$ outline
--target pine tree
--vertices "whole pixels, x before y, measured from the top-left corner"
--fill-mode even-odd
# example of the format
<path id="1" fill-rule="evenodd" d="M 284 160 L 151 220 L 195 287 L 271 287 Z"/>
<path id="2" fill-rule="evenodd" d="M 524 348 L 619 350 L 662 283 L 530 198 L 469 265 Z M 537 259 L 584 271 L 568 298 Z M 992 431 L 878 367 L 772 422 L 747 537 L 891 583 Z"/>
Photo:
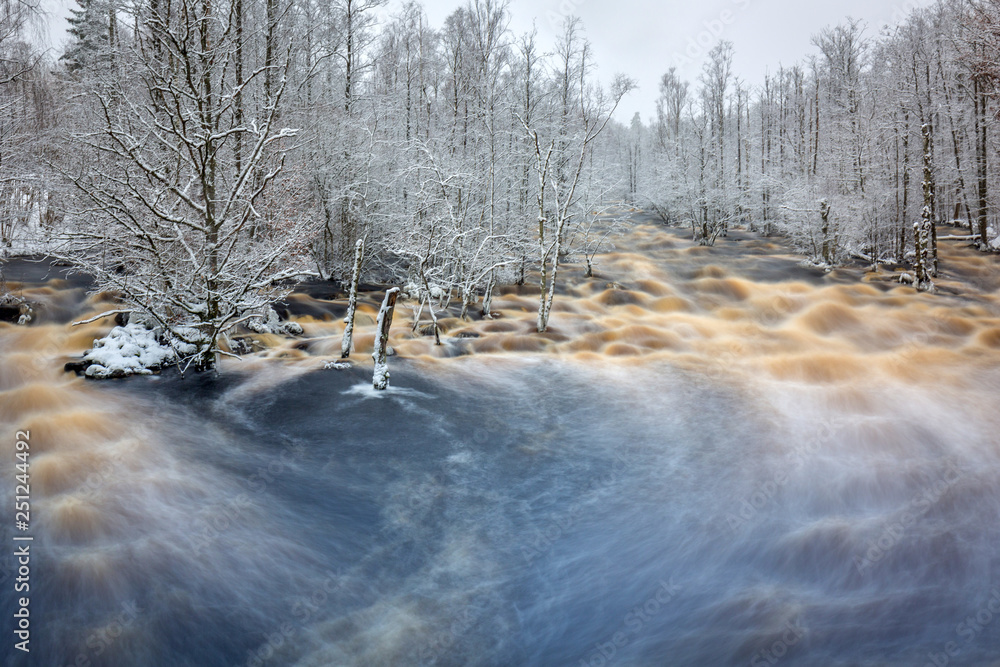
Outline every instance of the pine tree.
<path id="1" fill-rule="evenodd" d="M 116 42 L 116 28 L 117 20 L 113 5 L 105 0 L 76 0 L 80 8 L 70 9 L 71 15 L 67 20 L 69 24 L 68 32 L 73 39 L 60 59 L 65 62 L 69 70 L 75 72 L 93 67 L 107 58 L 109 47 Z"/>

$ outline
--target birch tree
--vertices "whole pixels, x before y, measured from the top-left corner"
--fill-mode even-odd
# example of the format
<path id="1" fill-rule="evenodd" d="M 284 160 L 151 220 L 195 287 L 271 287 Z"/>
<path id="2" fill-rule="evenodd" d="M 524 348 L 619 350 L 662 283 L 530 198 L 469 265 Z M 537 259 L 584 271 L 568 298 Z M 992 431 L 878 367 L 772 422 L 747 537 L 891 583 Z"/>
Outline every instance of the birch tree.
<path id="1" fill-rule="evenodd" d="M 536 205 L 537 209 L 540 300 L 536 323 L 537 333 L 546 333 L 554 299 L 563 244 L 569 228 L 585 211 L 580 210 L 579 187 L 588 156 L 593 144 L 603 132 L 623 97 L 635 87 L 635 81 L 624 75 L 617 76 L 608 95 L 596 90 L 588 91 L 585 74 L 585 63 L 581 63 L 578 87 L 580 115 L 574 133 L 570 135 L 565 121 L 559 122 L 546 138 L 542 130 L 524 124 L 533 149 L 533 167 L 537 182 Z"/>

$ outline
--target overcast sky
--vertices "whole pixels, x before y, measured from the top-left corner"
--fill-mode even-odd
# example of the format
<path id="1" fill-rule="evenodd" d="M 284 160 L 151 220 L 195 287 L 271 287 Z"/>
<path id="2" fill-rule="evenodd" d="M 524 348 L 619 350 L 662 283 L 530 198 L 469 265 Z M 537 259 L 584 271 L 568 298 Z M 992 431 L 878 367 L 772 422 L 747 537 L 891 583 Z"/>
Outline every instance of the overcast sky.
<path id="1" fill-rule="evenodd" d="M 716 0 L 656 2 L 635 0 L 510 0 L 511 28 L 517 35 L 528 31 L 536 24 L 543 48 L 550 49 L 564 16 L 575 15 L 582 18 L 602 80 L 606 82 L 618 71 L 634 77 L 641 87 L 626 98 L 617 116 L 626 122 L 637 111 L 646 121 L 654 114 L 660 76 L 675 65 L 683 77 L 695 84 L 707 53 L 721 38 L 733 42 L 735 48 L 734 73 L 749 84 L 760 84 L 766 71 L 774 71 L 779 64 L 790 65 L 816 52 L 810 38 L 824 27 L 841 22 L 848 16 L 866 21 L 869 36 L 876 36 L 885 25 L 898 23 L 913 7 L 930 5 L 934 0 Z M 72 0 L 44 0 L 50 12 L 50 43 L 58 47 L 65 41 L 67 7 L 76 5 Z M 424 0 L 431 24 L 437 29 L 464 0 Z M 391 0 L 390 8 L 398 8 L 400 1 Z"/>

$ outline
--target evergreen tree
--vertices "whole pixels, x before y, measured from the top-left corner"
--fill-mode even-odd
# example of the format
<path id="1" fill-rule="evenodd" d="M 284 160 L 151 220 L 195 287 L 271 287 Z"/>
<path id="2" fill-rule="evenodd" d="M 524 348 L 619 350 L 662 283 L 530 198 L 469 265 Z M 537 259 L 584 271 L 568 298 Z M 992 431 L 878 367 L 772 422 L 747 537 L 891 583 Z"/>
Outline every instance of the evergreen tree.
<path id="1" fill-rule="evenodd" d="M 91 68 L 107 58 L 110 46 L 115 43 L 117 19 L 113 5 L 105 0 L 76 0 L 80 8 L 70 9 L 71 15 L 68 19 L 69 26 L 68 31 L 73 39 L 60 59 L 66 63 L 68 69 L 73 72 Z"/>

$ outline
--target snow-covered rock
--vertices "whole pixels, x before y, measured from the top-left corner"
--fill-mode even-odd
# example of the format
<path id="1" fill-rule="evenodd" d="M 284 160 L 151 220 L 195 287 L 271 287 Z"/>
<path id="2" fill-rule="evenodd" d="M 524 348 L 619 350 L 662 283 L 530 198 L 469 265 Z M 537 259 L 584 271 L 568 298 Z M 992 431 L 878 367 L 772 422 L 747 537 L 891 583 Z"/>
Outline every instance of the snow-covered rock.
<path id="1" fill-rule="evenodd" d="M 303 334 L 304 330 L 298 323 L 289 321 L 284 322 L 280 321 L 278 316 L 274 309 L 268 306 L 260 317 L 248 320 L 246 326 L 251 330 L 257 333 L 264 334 L 279 334 L 295 336 L 299 336 Z"/>
<path id="2" fill-rule="evenodd" d="M 90 364 L 85 372 L 89 378 L 108 378 L 150 374 L 175 360 L 176 356 L 174 349 L 159 342 L 155 332 L 135 321 L 124 326 L 115 327 L 107 336 L 94 342 L 94 347 L 84 357 L 84 361 Z"/>
<path id="3" fill-rule="evenodd" d="M 2 312 L 0 312 L 0 321 L 5 321 L 24 326 L 30 324 L 34 318 L 34 310 L 31 303 L 20 297 L 5 294 L 0 297 L 0 308 L 2 308 Z"/>

